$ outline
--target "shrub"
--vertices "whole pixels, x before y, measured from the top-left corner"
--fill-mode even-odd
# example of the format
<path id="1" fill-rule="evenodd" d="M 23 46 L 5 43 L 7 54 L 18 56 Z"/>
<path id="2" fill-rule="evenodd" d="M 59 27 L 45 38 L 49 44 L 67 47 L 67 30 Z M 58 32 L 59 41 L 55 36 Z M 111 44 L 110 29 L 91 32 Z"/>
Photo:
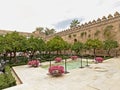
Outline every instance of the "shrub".
<path id="1" fill-rule="evenodd" d="M 55 62 L 61 62 L 62 60 L 62 58 L 60 57 L 56 57 L 55 60 Z"/>
<path id="2" fill-rule="evenodd" d="M 75 60 L 79 57 L 77 56 L 71 56 L 72 61 L 73 60 Z"/>
<path id="3" fill-rule="evenodd" d="M 103 58 L 101 57 L 96 57 L 95 60 L 97 63 L 102 63 L 103 62 Z"/>
<path id="4" fill-rule="evenodd" d="M 28 65 L 32 66 L 33 67 L 38 67 L 40 62 L 38 61 L 40 60 L 30 60 L 32 61 L 28 61 Z"/>
<path id="5" fill-rule="evenodd" d="M 62 66 L 56 65 L 58 66 L 51 66 L 49 69 L 49 71 L 50 75 L 55 76 L 61 76 L 64 72 L 64 67 Z"/>
<path id="6" fill-rule="evenodd" d="M 0 75 L 0 90 L 5 88 L 10 87 L 16 85 L 16 82 L 14 77 L 12 76 L 10 67 L 8 66 L 6 66 L 5 69 L 5 73 L 1 74 Z"/>

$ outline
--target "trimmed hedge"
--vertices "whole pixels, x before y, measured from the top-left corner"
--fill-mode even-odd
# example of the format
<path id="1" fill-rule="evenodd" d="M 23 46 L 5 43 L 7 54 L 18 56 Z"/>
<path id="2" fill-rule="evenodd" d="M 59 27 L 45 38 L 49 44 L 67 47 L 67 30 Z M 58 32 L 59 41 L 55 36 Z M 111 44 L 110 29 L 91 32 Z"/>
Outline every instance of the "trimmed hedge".
<path id="1" fill-rule="evenodd" d="M 16 85 L 16 83 L 15 79 L 12 75 L 11 70 L 9 66 L 6 66 L 5 68 L 5 72 L 6 73 L 0 74 L 0 90 L 6 88 Z"/>

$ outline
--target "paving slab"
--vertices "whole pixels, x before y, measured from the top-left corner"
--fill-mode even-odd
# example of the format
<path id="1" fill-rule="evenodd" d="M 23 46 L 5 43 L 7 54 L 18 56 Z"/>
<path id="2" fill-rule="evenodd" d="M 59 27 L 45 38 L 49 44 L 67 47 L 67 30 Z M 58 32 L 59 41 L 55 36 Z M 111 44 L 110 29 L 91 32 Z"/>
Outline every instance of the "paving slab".
<path id="1" fill-rule="evenodd" d="M 52 77 L 46 74 L 49 72 L 47 70 L 40 67 L 36 68 L 30 67 L 28 67 L 28 65 L 19 66 L 13 67 L 13 68 L 23 83 L 23 84 L 12 87 L 5 89 L 6 90 L 120 90 L 120 58 L 114 58 L 107 60 L 102 63 L 96 64 L 91 64 L 90 67 L 82 68 L 83 69 L 79 68 L 70 70 L 68 71 L 71 73 L 65 74 L 61 77 Z"/>

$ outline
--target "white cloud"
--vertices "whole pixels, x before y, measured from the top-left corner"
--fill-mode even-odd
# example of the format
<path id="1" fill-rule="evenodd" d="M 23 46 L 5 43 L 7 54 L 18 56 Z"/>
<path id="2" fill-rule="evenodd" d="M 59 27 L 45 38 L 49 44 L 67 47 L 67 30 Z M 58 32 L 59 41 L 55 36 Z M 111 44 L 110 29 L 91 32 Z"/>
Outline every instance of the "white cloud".
<path id="1" fill-rule="evenodd" d="M 52 28 L 56 27 L 54 25 L 60 22 L 64 21 L 68 19 L 81 17 L 85 18 L 84 22 L 91 20 L 96 19 L 99 17 L 101 17 L 104 15 L 108 15 L 109 13 L 113 14 L 116 11 L 120 11 L 120 8 L 117 3 L 120 2 L 120 0 L 0 0 L 0 29 L 4 29 L 22 31 L 31 32 L 35 30 L 35 28 L 39 26 L 44 27 Z"/>

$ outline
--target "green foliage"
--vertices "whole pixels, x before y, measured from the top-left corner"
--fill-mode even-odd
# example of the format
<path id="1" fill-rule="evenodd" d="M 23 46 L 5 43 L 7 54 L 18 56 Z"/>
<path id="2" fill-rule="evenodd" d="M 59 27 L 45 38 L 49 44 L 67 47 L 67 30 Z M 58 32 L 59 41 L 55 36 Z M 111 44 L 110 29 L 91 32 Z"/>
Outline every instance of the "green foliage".
<path id="1" fill-rule="evenodd" d="M 104 35 L 106 39 L 112 39 L 114 35 L 113 35 L 111 31 L 113 28 L 113 26 L 111 25 L 107 25 L 109 26 L 105 27 L 104 31 Z"/>
<path id="2" fill-rule="evenodd" d="M 101 31 L 97 30 L 94 35 L 97 36 L 101 33 L 99 32 Z"/>
<path id="3" fill-rule="evenodd" d="M 38 27 L 37 26 L 36 31 L 39 31 L 40 34 L 41 32 L 46 34 L 45 35 L 55 34 L 54 33 L 56 32 L 55 29 L 51 28 L 53 29 L 45 28 L 45 29 L 42 27 Z"/>
<path id="4" fill-rule="evenodd" d="M 47 35 L 54 34 L 56 32 L 55 29 L 51 29 L 47 28 L 45 30 L 45 34 Z"/>
<path id="5" fill-rule="evenodd" d="M 95 51 L 96 49 L 100 49 L 103 45 L 102 41 L 101 41 L 97 39 L 91 40 L 93 39 L 88 39 L 85 44 L 87 48 L 92 49 L 93 49 L 94 57 L 96 53 Z"/>
<path id="6" fill-rule="evenodd" d="M 71 35 L 67 36 L 70 38 L 71 38 Z"/>
<path id="7" fill-rule="evenodd" d="M 86 41 L 86 45 L 90 48 L 93 49 L 97 49 L 101 48 L 103 44 L 101 43 L 103 42 L 98 39 L 95 39 L 91 40 L 93 39 L 89 39 Z"/>
<path id="8" fill-rule="evenodd" d="M 106 51 L 107 50 L 108 55 L 110 56 L 110 50 L 118 47 L 119 45 L 117 41 L 111 40 L 105 40 L 104 43 L 103 47 Z"/>
<path id="9" fill-rule="evenodd" d="M 47 50 L 50 51 L 58 51 L 56 52 L 69 48 L 68 43 L 63 40 L 60 36 L 55 36 L 55 37 L 48 41 L 47 44 Z"/>
<path id="10" fill-rule="evenodd" d="M 74 50 L 78 55 L 80 52 L 83 48 L 83 43 L 79 42 L 75 42 L 72 46 L 73 47 L 70 49 Z"/>
<path id="11" fill-rule="evenodd" d="M 44 28 L 42 27 L 38 27 L 37 26 L 36 31 L 39 31 L 39 33 L 43 32 Z"/>
<path id="12" fill-rule="evenodd" d="M 70 24 L 70 28 L 75 27 L 79 26 L 77 25 L 81 23 L 77 20 L 76 19 L 72 20 L 72 22 Z"/>
<path id="13" fill-rule="evenodd" d="M 86 32 L 82 32 L 81 35 L 81 37 L 86 36 L 88 34 Z"/>
<path id="14" fill-rule="evenodd" d="M 10 87 L 16 85 L 16 82 L 14 78 L 11 73 L 11 70 L 9 66 L 6 66 L 5 70 L 5 74 L 0 74 L 0 90 L 5 88 Z"/>
<path id="15" fill-rule="evenodd" d="M 81 35 L 82 38 L 84 36 L 84 32 L 82 32 Z"/>
<path id="16" fill-rule="evenodd" d="M 76 34 L 73 34 L 73 37 L 76 37 Z"/>
<path id="17" fill-rule="evenodd" d="M 34 53 L 37 51 L 42 52 L 40 51 L 45 51 L 46 45 L 44 41 L 40 38 L 38 38 L 31 36 L 32 37 L 28 38 L 27 43 L 27 51 L 31 51 L 31 55 L 35 56 L 34 55 Z"/>

